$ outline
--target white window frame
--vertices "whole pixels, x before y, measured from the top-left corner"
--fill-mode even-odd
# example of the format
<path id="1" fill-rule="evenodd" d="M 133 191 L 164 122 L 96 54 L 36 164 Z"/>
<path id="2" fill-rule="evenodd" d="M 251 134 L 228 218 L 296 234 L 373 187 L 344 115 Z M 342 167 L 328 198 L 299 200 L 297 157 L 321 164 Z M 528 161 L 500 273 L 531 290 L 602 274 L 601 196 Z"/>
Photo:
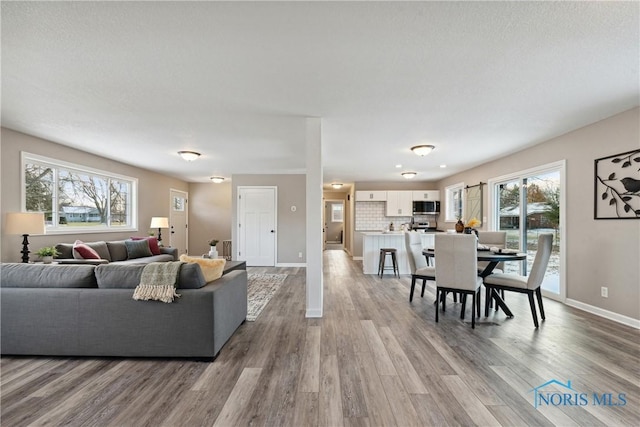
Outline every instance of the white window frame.
<path id="1" fill-rule="evenodd" d="M 464 182 L 461 182 L 445 187 L 445 222 L 455 222 L 458 220 L 458 216 L 462 216 L 465 211 L 465 204 L 466 200 L 465 193 L 465 186 Z M 453 212 L 453 200 L 455 192 L 460 192 L 461 204 L 461 209 L 459 215 Z"/>
<path id="2" fill-rule="evenodd" d="M 559 268 L 560 280 L 560 290 L 559 294 L 553 294 L 542 290 L 543 296 L 562 302 L 566 302 L 566 267 L 567 263 L 566 258 L 567 251 L 566 246 L 566 218 L 567 206 L 566 195 L 567 191 L 566 164 L 566 159 L 558 161 L 495 177 L 488 180 L 489 197 L 488 230 L 497 230 L 499 222 L 498 213 L 499 196 L 496 187 L 501 183 L 516 180 L 522 182 L 522 178 L 529 177 L 555 171 L 559 171 L 560 175 L 560 222 L 559 226 L 560 240 L 560 264 Z"/>
<path id="3" fill-rule="evenodd" d="M 343 223 L 344 213 L 344 205 L 340 203 L 332 203 L 331 206 L 331 222 Z"/>
<path id="4" fill-rule="evenodd" d="M 138 179 L 133 177 L 118 174 L 68 162 L 22 151 L 21 154 L 21 210 L 26 213 L 26 185 L 25 168 L 27 163 L 32 163 L 49 166 L 55 169 L 63 169 L 75 172 L 96 175 L 109 179 L 113 179 L 121 181 L 126 181 L 131 183 L 130 200 L 130 222 L 128 226 L 119 226 L 115 227 L 107 225 L 94 226 L 90 227 L 75 227 L 67 225 L 63 227 L 47 225 L 46 230 L 46 234 L 75 234 L 98 233 L 117 233 L 138 231 L 138 212 L 137 203 Z M 56 213 L 58 209 L 55 195 L 52 208 Z M 55 185 L 54 190 L 57 194 L 57 189 Z"/>

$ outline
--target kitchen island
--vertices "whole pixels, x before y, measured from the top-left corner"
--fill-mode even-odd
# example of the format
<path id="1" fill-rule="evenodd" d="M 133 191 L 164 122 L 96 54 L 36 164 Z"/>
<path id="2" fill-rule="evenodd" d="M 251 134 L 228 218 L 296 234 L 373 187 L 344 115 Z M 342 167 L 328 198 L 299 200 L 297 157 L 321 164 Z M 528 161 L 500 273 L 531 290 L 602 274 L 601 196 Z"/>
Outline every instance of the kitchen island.
<path id="1" fill-rule="evenodd" d="M 397 250 L 396 254 L 400 274 L 411 274 L 407 253 L 404 240 L 404 232 L 399 231 L 395 232 L 362 232 L 363 238 L 363 270 L 364 274 L 378 274 L 379 250 L 382 248 L 394 248 Z M 434 231 L 419 232 L 421 236 L 423 248 L 434 248 Z M 389 265 L 390 259 L 386 259 L 386 265 Z"/>

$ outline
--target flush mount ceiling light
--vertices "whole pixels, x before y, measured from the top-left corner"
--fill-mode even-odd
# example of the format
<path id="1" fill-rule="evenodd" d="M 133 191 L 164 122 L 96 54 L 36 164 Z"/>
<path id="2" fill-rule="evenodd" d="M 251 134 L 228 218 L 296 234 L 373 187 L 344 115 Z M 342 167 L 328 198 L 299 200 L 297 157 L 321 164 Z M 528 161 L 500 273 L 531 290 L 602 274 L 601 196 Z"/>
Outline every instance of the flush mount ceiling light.
<path id="1" fill-rule="evenodd" d="M 331 184 L 334 189 L 339 189 L 344 185 L 341 183 L 335 183 Z"/>
<path id="2" fill-rule="evenodd" d="M 411 147 L 411 151 L 412 151 L 417 155 L 421 156 L 425 156 L 431 153 L 435 147 L 436 146 L 430 145 L 419 145 Z"/>
<path id="3" fill-rule="evenodd" d="M 217 176 L 212 176 L 214 177 L 210 177 L 211 181 L 214 183 L 218 184 L 223 182 L 225 178 Z"/>
<path id="4" fill-rule="evenodd" d="M 416 172 L 402 172 L 401 175 L 406 179 L 410 179 L 414 178 L 417 174 Z"/>
<path id="5" fill-rule="evenodd" d="M 193 161 L 200 157 L 201 154 L 197 152 L 193 151 L 178 151 L 178 153 L 184 160 L 189 161 Z"/>

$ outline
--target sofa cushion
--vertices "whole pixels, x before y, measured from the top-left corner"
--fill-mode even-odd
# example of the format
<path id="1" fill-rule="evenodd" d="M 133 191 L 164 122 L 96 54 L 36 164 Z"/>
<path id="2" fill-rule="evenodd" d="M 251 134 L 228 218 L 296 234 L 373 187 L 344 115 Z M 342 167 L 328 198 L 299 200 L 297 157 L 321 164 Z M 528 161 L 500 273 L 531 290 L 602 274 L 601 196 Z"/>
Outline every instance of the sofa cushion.
<path id="1" fill-rule="evenodd" d="M 111 261 L 111 256 L 109 251 L 107 242 L 101 241 L 96 242 L 82 242 L 86 245 L 97 252 L 100 259 Z M 54 246 L 58 252 L 56 259 L 85 259 L 83 258 L 76 258 L 73 251 L 74 243 L 59 243 Z"/>
<path id="2" fill-rule="evenodd" d="M 150 249 L 148 240 L 125 240 L 125 244 L 127 251 L 128 259 L 133 259 L 147 257 L 153 255 Z"/>
<path id="3" fill-rule="evenodd" d="M 97 286 L 101 288 L 127 288 L 134 289 L 139 285 L 142 272 L 146 264 L 111 264 L 98 265 L 95 269 L 95 276 L 97 280 Z M 181 289 L 197 289 L 204 286 L 208 283 L 204 278 L 202 271 L 197 264 L 183 264 L 180 270 L 177 287 Z"/>
<path id="4" fill-rule="evenodd" d="M 56 258 L 67 259 L 72 259 L 74 258 L 73 253 L 73 244 L 71 243 L 59 243 L 55 245 L 56 251 L 57 249 L 58 254 Z"/>
<path id="5" fill-rule="evenodd" d="M 88 245 L 79 240 L 75 240 L 73 247 L 73 257 L 77 259 L 99 259 L 101 258 L 97 251 Z"/>
<path id="6" fill-rule="evenodd" d="M 191 263 L 195 263 L 199 264 L 202 270 L 204 277 L 207 282 L 210 282 L 217 279 L 221 277 L 224 269 L 225 263 L 225 259 L 212 259 L 197 257 L 193 257 L 184 254 L 180 256 L 179 260 L 184 262 Z"/>
<path id="7" fill-rule="evenodd" d="M 110 255 L 112 261 L 122 261 L 127 259 L 128 255 L 126 246 L 124 240 L 117 241 L 107 241 L 107 245 Z"/>
<path id="8" fill-rule="evenodd" d="M 156 237 L 137 237 L 133 236 L 135 237 L 131 237 L 131 240 L 146 240 L 148 241 L 150 250 L 153 255 L 160 255 L 161 253 L 159 246 L 158 241 Z"/>
<path id="9" fill-rule="evenodd" d="M 91 265 L 71 265 L 12 263 L 3 263 L 0 269 L 0 286 L 6 288 L 93 288 L 97 287 L 96 278 L 94 274 L 95 267 Z"/>

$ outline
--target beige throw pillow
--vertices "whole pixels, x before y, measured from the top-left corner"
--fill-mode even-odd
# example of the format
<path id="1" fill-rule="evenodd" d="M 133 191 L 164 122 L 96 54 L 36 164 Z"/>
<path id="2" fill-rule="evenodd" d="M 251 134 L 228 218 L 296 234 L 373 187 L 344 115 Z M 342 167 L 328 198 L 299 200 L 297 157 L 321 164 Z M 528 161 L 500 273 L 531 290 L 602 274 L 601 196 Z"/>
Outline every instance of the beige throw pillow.
<path id="1" fill-rule="evenodd" d="M 223 271 L 226 261 L 225 259 L 211 259 L 189 256 L 184 254 L 181 255 L 179 260 L 183 262 L 191 263 L 195 263 L 199 264 L 205 279 L 208 283 L 219 278 L 222 276 Z"/>

